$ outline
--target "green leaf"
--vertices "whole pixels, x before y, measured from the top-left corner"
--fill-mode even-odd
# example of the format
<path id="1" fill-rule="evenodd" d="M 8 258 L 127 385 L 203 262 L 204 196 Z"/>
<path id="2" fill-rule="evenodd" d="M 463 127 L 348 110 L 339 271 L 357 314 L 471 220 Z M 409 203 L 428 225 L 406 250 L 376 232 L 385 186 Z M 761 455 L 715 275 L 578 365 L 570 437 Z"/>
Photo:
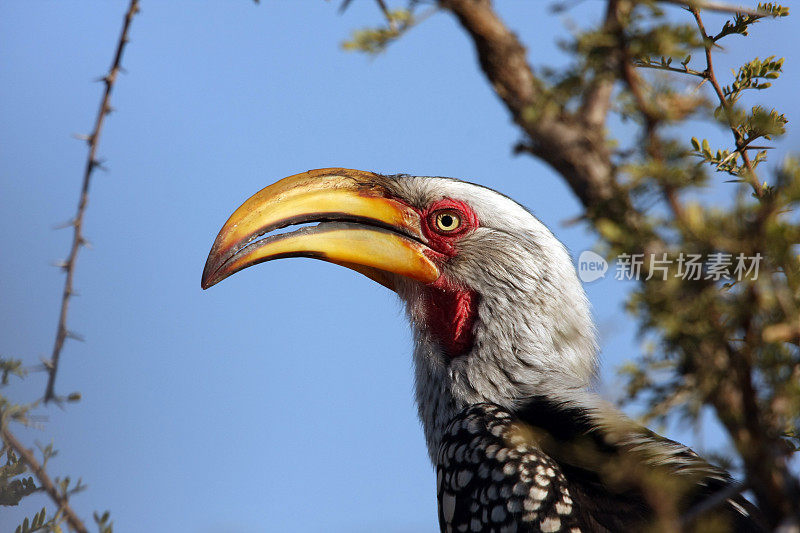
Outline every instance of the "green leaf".
<path id="1" fill-rule="evenodd" d="M 342 43 L 342 47 L 346 50 L 351 51 L 359 51 L 371 54 L 377 54 L 385 51 L 388 46 L 416 24 L 413 14 L 410 10 L 396 10 L 388 13 L 389 19 L 386 26 L 371 28 L 367 28 L 354 31 L 351 39 Z"/>

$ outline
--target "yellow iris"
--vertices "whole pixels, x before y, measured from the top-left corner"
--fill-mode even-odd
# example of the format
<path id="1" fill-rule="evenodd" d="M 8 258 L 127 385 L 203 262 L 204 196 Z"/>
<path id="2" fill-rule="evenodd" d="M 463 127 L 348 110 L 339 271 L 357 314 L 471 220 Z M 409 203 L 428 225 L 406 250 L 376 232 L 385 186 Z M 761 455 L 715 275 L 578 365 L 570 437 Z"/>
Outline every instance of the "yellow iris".
<path id="1" fill-rule="evenodd" d="M 461 224 L 461 220 L 458 214 L 451 211 L 444 211 L 437 214 L 435 220 L 437 229 L 443 232 L 452 232 L 458 229 Z"/>

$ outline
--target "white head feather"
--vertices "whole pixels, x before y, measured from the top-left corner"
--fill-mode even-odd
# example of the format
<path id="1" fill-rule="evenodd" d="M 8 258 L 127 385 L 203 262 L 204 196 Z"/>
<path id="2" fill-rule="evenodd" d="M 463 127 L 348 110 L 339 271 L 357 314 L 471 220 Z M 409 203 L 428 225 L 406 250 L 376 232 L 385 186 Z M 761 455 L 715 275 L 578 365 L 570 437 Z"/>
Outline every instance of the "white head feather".
<path id="1" fill-rule="evenodd" d="M 414 330 L 415 346 L 416 398 L 430 454 L 434 458 L 444 426 L 460 410 L 474 403 L 490 402 L 512 409 L 532 396 L 545 394 L 552 389 L 587 389 L 594 378 L 597 364 L 595 331 L 588 302 L 568 252 L 544 224 L 516 202 L 488 188 L 447 178 L 396 176 L 389 179 L 392 192 L 421 209 L 444 198 L 463 201 L 473 209 L 479 220 L 478 228 L 458 241 L 458 253 L 443 266 L 442 273 L 460 286 L 476 291 L 479 296 L 476 320 L 473 327 L 474 343 L 468 352 L 456 358 L 448 357 L 426 324 L 423 285 L 403 278 L 398 280 L 397 291 L 405 303 Z"/>

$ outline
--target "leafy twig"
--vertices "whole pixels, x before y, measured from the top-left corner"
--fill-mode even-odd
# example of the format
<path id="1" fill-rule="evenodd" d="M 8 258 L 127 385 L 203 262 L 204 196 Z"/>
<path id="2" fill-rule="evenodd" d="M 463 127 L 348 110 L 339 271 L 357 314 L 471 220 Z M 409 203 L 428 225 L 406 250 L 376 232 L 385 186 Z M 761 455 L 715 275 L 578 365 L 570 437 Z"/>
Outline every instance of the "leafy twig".
<path id="1" fill-rule="evenodd" d="M 709 38 L 700 15 L 699 10 L 693 6 L 690 10 L 695 19 L 696 23 L 704 42 L 706 65 L 704 76 L 711 84 L 717 96 L 729 122 L 730 128 L 734 138 L 737 150 L 741 155 L 744 165 L 747 170 L 746 177 L 754 191 L 755 196 L 759 198 L 763 196 L 763 188 L 758 179 L 755 173 L 754 167 L 745 149 L 745 140 L 732 122 L 733 109 L 729 101 L 724 94 L 722 88 L 717 80 L 713 66 L 713 62 L 711 50 L 714 45 L 713 40 Z"/>
<path id="2" fill-rule="evenodd" d="M 385 2 L 385 0 L 375 0 L 384 15 L 392 31 L 397 31 L 397 22 Z M 341 4 L 339 9 L 339 13 L 344 13 L 349 6 L 352 0 L 343 0 L 342 4 Z"/>
<path id="3" fill-rule="evenodd" d="M 760 9 L 752 9 L 744 7 L 711 0 L 660 0 L 661 2 L 674 4 L 684 6 L 693 10 L 702 9 L 709 11 L 728 13 L 740 13 L 752 16 L 761 16 L 768 13 Z"/>
<path id="4" fill-rule="evenodd" d="M 79 249 L 87 243 L 82 233 L 84 216 L 88 201 L 89 187 L 93 171 L 100 165 L 97 156 L 97 148 L 105 117 L 111 112 L 110 95 L 120 69 L 121 60 L 124 49 L 129 40 L 128 34 L 131 21 L 139 9 L 139 0 L 131 0 L 125 16 L 123 26 L 117 44 L 115 55 L 109 72 L 102 80 L 106 86 L 95 121 L 94 129 L 86 139 L 89 147 L 78 206 L 76 215 L 70 224 L 73 228 L 73 240 L 68 258 L 62 264 L 66 276 L 62 295 L 59 319 L 52 355 L 47 365 L 49 375 L 44 398 L 45 402 L 56 399 L 54 388 L 61 352 L 65 341 L 68 337 L 76 337 L 66 327 L 69 302 L 74 292 L 73 286 L 74 272 Z"/>
<path id="5" fill-rule="evenodd" d="M 39 463 L 31 450 L 26 448 L 10 431 L 5 423 L 0 420 L 0 433 L 2 433 L 2 439 L 13 449 L 15 453 L 21 457 L 39 481 L 41 486 L 44 490 L 58 507 L 59 511 L 62 512 L 70 528 L 79 533 L 88 533 L 88 530 L 76 513 L 69 505 L 67 497 L 59 491 L 54 482 L 47 473 L 43 465 Z"/>
<path id="6" fill-rule="evenodd" d="M 633 62 L 634 66 L 641 68 L 647 68 L 691 75 L 705 78 L 705 73 L 691 69 L 686 66 L 683 68 L 679 68 L 673 67 L 667 64 L 654 63 L 650 61 L 642 59 L 634 59 Z"/>

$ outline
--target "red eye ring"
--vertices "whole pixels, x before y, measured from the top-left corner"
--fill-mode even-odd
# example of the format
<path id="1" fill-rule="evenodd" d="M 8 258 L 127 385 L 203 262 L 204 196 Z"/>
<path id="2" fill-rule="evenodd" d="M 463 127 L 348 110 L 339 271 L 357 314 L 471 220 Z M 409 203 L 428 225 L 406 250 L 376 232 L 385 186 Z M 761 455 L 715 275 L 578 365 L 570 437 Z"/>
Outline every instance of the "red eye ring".
<path id="1" fill-rule="evenodd" d="M 457 254 L 457 243 L 462 237 L 478 227 L 479 223 L 478 217 L 470 206 L 465 202 L 449 198 L 443 198 L 429 206 L 426 210 L 420 213 L 423 218 L 422 228 L 423 235 L 427 240 L 426 244 L 431 248 L 432 252 L 441 254 L 447 257 L 451 257 Z"/>

